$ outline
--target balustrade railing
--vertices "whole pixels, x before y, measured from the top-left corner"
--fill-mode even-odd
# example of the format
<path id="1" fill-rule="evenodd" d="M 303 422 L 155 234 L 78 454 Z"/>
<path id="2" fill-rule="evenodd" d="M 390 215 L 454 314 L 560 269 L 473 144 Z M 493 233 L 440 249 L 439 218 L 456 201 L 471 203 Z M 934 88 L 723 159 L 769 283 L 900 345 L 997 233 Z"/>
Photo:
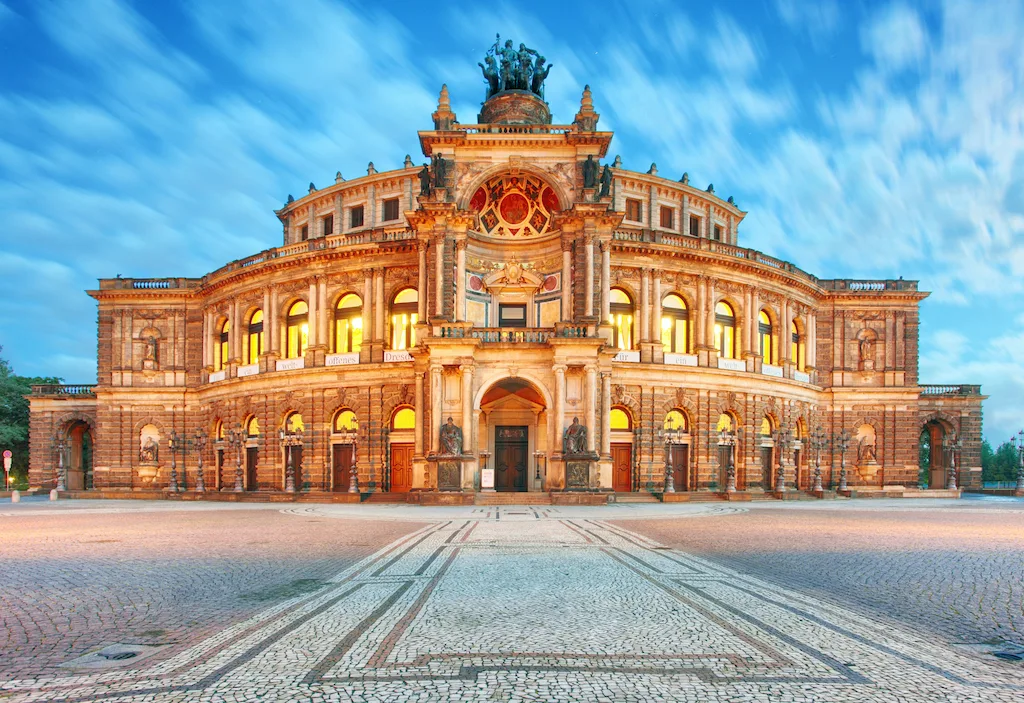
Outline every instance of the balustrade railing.
<path id="1" fill-rule="evenodd" d="M 544 343 L 554 335 L 554 330 L 550 328 L 473 328 L 469 330 L 471 338 L 479 339 L 485 343 Z"/>
<path id="2" fill-rule="evenodd" d="M 458 131 L 470 134 L 484 134 L 488 133 L 511 134 L 566 134 L 575 131 L 575 127 L 571 125 L 515 125 L 493 124 L 456 124 L 452 126 L 452 131 Z"/>
<path id="3" fill-rule="evenodd" d="M 974 396 L 981 395 L 981 385 L 952 384 L 946 385 L 930 384 L 921 384 L 921 396 Z"/>
<path id="4" fill-rule="evenodd" d="M 32 385 L 32 395 L 45 396 L 94 396 L 95 392 L 96 384 L 40 384 L 38 385 Z"/>

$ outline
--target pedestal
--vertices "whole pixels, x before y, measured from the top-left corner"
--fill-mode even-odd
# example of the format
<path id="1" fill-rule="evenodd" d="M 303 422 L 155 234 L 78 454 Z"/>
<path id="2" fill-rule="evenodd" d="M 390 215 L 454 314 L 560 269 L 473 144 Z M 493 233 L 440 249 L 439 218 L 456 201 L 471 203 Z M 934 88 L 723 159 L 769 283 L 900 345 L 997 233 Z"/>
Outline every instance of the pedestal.
<path id="1" fill-rule="evenodd" d="M 565 491 L 592 491 L 599 488 L 596 484 L 596 477 L 593 473 L 593 467 L 599 458 L 597 452 L 585 454 L 575 455 L 564 455 L 566 476 Z"/>

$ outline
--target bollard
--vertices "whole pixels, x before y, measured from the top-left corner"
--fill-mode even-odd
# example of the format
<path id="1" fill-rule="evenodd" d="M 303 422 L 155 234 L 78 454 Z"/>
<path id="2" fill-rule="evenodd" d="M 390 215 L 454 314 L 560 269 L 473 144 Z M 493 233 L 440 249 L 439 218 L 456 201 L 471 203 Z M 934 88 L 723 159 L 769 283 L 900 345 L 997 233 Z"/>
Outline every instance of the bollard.
<path id="1" fill-rule="evenodd" d="M 12 503 L 18 503 L 21 499 L 21 495 L 19 490 L 14 490 L 11 495 L 11 499 Z"/>
<path id="2" fill-rule="evenodd" d="M 49 494 L 49 500 L 54 501 L 58 500 L 58 493 L 57 489 L 52 489 Z"/>

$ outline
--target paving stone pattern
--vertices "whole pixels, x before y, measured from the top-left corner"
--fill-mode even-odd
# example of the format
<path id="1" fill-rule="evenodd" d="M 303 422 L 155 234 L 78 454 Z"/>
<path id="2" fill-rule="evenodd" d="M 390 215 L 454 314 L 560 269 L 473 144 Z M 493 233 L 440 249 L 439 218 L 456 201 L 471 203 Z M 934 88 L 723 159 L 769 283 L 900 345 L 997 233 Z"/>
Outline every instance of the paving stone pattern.
<path id="1" fill-rule="evenodd" d="M 1024 696 L 1021 666 L 983 659 L 912 631 L 665 546 L 608 522 L 567 512 L 493 509 L 487 518 L 476 512 L 452 511 L 453 519 L 437 521 L 404 535 L 354 564 L 342 564 L 321 588 L 272 600 L 245 618 L 209 626 L 172 654 L 118 671 L 39 675 L 8 680 L 0 688 L 12 701 L 422 701 L 1020 701 Z M 280 519 L 301 521 L 332 513 L 316 508 L 283 511 Z"/>
<path id="2" fill-rule="evenodd" d="M 856 606 L 876 616 L 893 618 L 952 643 L 1015 642 L 1024 645 L 1024 511 L 997 503 L 985 508 L 967 500 L 951 508 L 880 509 L 847 505 L 843 511 L 762 509 L 708 518 L 622 521 L 619 525 L 728 567 L 837 603 Z"/>

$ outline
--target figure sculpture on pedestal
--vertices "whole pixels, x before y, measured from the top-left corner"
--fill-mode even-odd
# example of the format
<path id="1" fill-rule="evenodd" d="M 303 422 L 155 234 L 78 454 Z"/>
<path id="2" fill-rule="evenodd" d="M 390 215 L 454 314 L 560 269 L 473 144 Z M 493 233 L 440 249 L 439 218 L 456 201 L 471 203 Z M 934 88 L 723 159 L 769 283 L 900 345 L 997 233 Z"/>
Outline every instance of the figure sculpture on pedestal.
<path id="1" fill-rule="evenodd" d="M 486 95 L 488 99 L 503 91 L 516 90 L 529 91 L 543 99 L 543 85 L 552 67 L 546 64 L 546 59 L 535 50 L 521 43 L 518 50 L 514 48 L 512 40 L 507 40 L 502 44 L 498 34 L 495 42 L 488 50 L 483 63 L 478 64 L 488 85 Z"/>
<path id="2" fill-rule="evenodd" d="M 140 458 L 141 462 L 154 463 L 158 461 L 159 447 L 158 443 L 151 437 L 149 437 L 143 446 L 140 453 Z"/>
<path id="3" fill-rule="evenodd" d="M 579 424 L 578 417 L 574 417 L 571 425 L 564 430 L 563 441 L 563 454 L 570 456 L 576 456 L 586 454 L 587 434 L 587 430 L 585 426 Z"/>
<path id="4" fill-rule="evenodd" d="M 582 169 L 583 174 L 584 188 L 595 188 L 597 185 L 599 164 L 593 160 L 593 155 L 588 155 L 587 159 L 583 162 Z"/>
<path id="5" fill-rule="evenodd" d="M 487 99 L 500 92 L 500 76 L 497 64 L 493 56 L 487 55 L 484 59 L 484 64 L 478 63 L 482 70 L 484 77 L 488 84 Z"/>
<path id="6" fill-rule="evenodd" d="M 603 198 L 610 196 L 610 190 L 613 178 L 610 167 L 606 164 L 603 169 L 600 179 L 600 188 L 599 197 Z"/>
<path id="7" fill-rule="evenodd" d="M 429 196 L 431 191 L 431 176 L 429 168 L 425 163 L 420 171 L 419 170 L 418 176 L 420 184 L 420 196 Z"/>
<path id="8" fill-rule="evenodd" d="M 441 427 L 440 434 L 440 442 L 442 455 L 447 456 L 461 456 L 463 448 L 463 436 L 461 428 L 453 424 L 453 419 L 449 417 L 446 424 Z"/>

